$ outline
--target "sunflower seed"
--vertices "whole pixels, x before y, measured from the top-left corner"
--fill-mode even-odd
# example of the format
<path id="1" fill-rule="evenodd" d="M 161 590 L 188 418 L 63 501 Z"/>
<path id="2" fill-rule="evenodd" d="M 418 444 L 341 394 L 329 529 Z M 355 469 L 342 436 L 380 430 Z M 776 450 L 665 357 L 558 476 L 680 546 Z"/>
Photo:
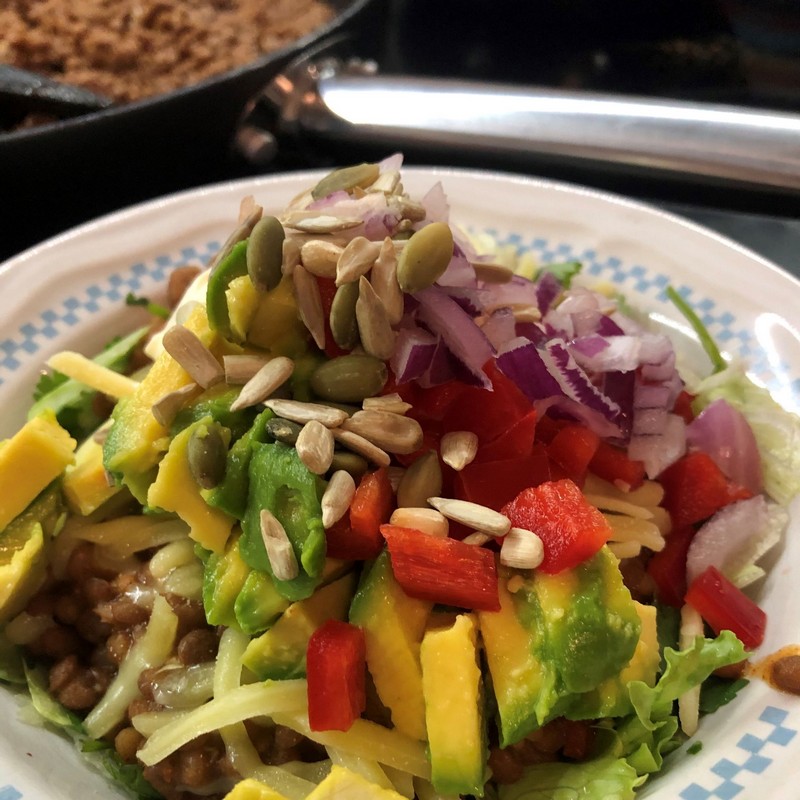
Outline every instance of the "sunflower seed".
<path id="1" fill-rule="evenodd" d="M 278 417 L 274 417 L 266 422 L 266 431 L 269 436 L 276 440 L 288 445 L 294 446 L 302 429 L 300 425 L 289 420 Z"/>
<path id="2" fill-rule="evenodd" d="M 224 370 L 213 354 L 193 332 L 179 324 L 169 329 L 164 335 L 162 341 L 164 349 L 179 363 L 195 382 L 205 389 L 224 380 Z"/>
<path id="3" fill-rule="evenodd" d="M 349 508 L 356 489 L 353 477 L 346 470 L 339 470 L 333 473 L 321 499 L 322 517 L 323 526 L 326 530 L 341 519 Z"/>
<path id="4" fill-rule="evenodd" d="M 522 569 L 536 569 L 542 562 L 544 557 L 543 544 L 538 535 L 531 531 L 520 528 L 512 527 L 504 538 L 501 546 L 500 557 L 500 562 L 507 566 Z"/>
<path id="5" fill-rule="evenodd" d="M 298 265 L 293 271 L 292 275 L 296 299 L 300 316 L 302 320 L 318 347 L 323 350 L 325 343 L 325 336 L 324 315 L 319 285 L 316 280 L 302 265 Z"/>
<path id="6" fill-rule="evenodd" d="M 492 539 L 493 537 L 481 532 L 476 531 L 468 535 L 461 540 L 463 543 L 480 547 Z"/>
<path id="7" fill-rule="evenodd" d="M 440 449 L 443 461 L 455 470 L 459 471 L 472 462 L 476 456 L 478 448 L 478 438 L 476 434 L 470 431 L 454 431 L 446 434 L 441 438 Z"/>
<path id="8" fill-rule="evenodd" d="M 387 237 L 381 246 L 379 254 L 373 265 L 370 277 L 370 281 L 375 292 L 382 302 L 391 325 L 399 324 L 404 312 L 404 296 L 397 279 L 397 265 L 398 261 L 395 247 L 391 238 Z"/>
<path id="9" fill-rule="evenodd" d="M 402 415 L 412 408 L 411 404 L 404 401 L 398 393 L 394 393 L 375 397 L 368 397 L 363 400 L 362 406 L 364 410 L 371 410 L 384 411 Z"/>
<path id="10" fill-rule="evenodd" d="M 344 248 L 332 242 L 320 239 L 312 239 L 302 244 L 300 251 L 300 260 L 304 267 L 311 273 L 320 277 L 332 278 L 336 276 L 337 263 Z"/>
<path id="11" fill-rule="evenodd" d="M 442 489 L 442 473 L 438 455 L 435 451 L 431 450 L 416 459 L 407 469 L 397 489 L 397 501 L 398 507 L 410 507 L 415 508 L 426 507 L 428 497 L 438 495 Z"/>
<path id="12" fill-rule="evenodd" d="M 332 233 L 347 230 L 363 225 L 363 220 L 356 218 L 345 218 L 328 215 L 321 215 L 313 212 L 294 212 L 283 217 L 282 221 L 285 226 L 305 233 L 318 234 Z M 309 217 L 309 213 L 314 215 Z"/>
<path id="13" fill-rule="evenodd" d="M 389 455 L 384 451 L 365 438 L 353 432 L 344 430 L 340 428 L 336 428 L 333 432 L 336 441 L 340 442 L 343 446 L 371 461 L 379 466 L 384 466 L 388 467 L 391 461 Z"/>
<path id="14" fill-rule="evenodd" d="M 439 512 L 429 508 L 403 507 L 395 510 L 390 517 L 390 524 L 415 529 L 439 538 L 447 538 L 449 531 L 449 524 L 447 518 Z"/>
<path id="15" fill-rule="evenodd" d="M 263 401 L 287 381 L 294 371 L 294 361 L 282 355 L 272 359 L 262 366 L 259 370 L 242 388 L 239 395 L 230 407 L 230 411 L 236 411 L 253 406 Z"/>
<path id="16" fill-rule="evenodd" d="M 238 219 L 238 223 L 240 224 L 246 220 L 255 209 L 257 206 L 253 195 L 247 195 L 241 199 L 239 208 Z"/>
<path id="17" fill-rule="evenodd" d="M 260 513 L 260 529 L 267 556 L 274 576 L 278 580 L 291 580 L 297 577 L 299 573 L 298 563 L 291 543 L 282 524 L 268 509 L 262 509 Z"/>
<path id="18" fill-rule="evenodd" d="M 274 399 L 265 401 L 265 406 L 269 408 L 278 416 L 302 424 L 315 420 L 330 428 L 335 428 L 341 425 L 348 417 L 347 413 L 341 410 L 319 404 L 283 399 Z"/>
<path id="19" fill-rule="evenodd" d="M 152 413 L 158 423 L 164 427 L 169 427 L 180 409 L 184 406 L 186 402 L 196 394 L 200 394 L 200 388 L 197 383 L 191 382 L 180 388 L 169 392 L 165 394 L 154 403 L 151 408 Z"/>
<path id="20" fill-rule="evenodd" d="M 336 285 L 339 286 L 356 281 L 371 269 L 381 250 L 381 245 L 377 242 L 373 242 L 362 236 L 355 236 L 344 248 L 338 259 L 336 269 Z"/>
<path id="21" fill-rule="evenodd" d="M 507 517 L 487 507 L 467 501 L 438 497 L 428 497 L 428 503 L 450 519 L 461 523 L 487 534 L 495 536 L 504 536 L 511 529 L 511 522 Z"/>
<path id="22" fill-rule="evenodd" d="M 506 283 L 510 281 L 514 274 L 513 270 L 506 266 L 498 263 L 483 261 L 470 261 L 473 267 L 478 280 L 488 283 Z"/>
<path id="23" fill-rule="evenodd" d="M 281 271 L 283 275 L 291 275 L 294 269 L 301 262 L 300 254 L 301 246 L 299 241 L 293 238 L 288 237 L 283 241 L 282 252 Z"/>
<path id="24" fill-rule="evenodd" d="M 230 385 L 244 385 L 267 363 L 267 359 L 259 356 L 249 355 L 223 355 L 223 363 L 225 374 L 225 382 Z"/>
<path id="25" fill-rule="evenodd" d="M 378 178 L 368 187 L 368 191 L 380 191 L 388 194 L 392 194 L 398 186 L 400 181 L 400 172 L 397 170 L 389 170 L 380 174 Z"/>
<path id="26" fill-rule="evenodd" d="M 318 421 L 312 420 L 305 424 L 298 436 L 295 446 L 301 461 L 312 473 L 319 475 L 324 474 L 330 468 L 334 447 L 334 439 L 331 430 Z"/>
<path id="27" fill-rule="evenodd" d="M 390 209 L 398 211 L 402 218 L 414 222 L 425 220 L 427 213 L 423 205 L 406 197 L 394 197 L 389 204 Z"/>
<path id="28" fill-rule="evenodd" d="M 383 304 L 366 278 L 362 276 L 359 280 L 359 295 L 356 304 L 356 316 L 360 340 L 366 352 L 381 360 L 388 360 L 394 351 L 395 336 Z"/>
<path id="29" fill-rule="evenodd" d="M 246 197 L 242 202 L 240 212 L 246 212 L 246 215 L 228 237 L 222 247 L 214 257 L 208 262 L 208 267 L 212 272 L 220 262 L 224 260 L 236 244 L 248 238 L 255 225 L 261 218 L 263 210 L 260 206 L 253 203 L 251 209 Z"/>
<path id="30" fill-rule="evenodd" d="M 413 453 L 421 447 L 423 439 L 423 433 L 420 424 L 412 418 L 385 411 L 363 410 L 357 412 L 342 423 L 342 428 L 360 435 L 387 451 L 393 453 L 406 454 Z"/>

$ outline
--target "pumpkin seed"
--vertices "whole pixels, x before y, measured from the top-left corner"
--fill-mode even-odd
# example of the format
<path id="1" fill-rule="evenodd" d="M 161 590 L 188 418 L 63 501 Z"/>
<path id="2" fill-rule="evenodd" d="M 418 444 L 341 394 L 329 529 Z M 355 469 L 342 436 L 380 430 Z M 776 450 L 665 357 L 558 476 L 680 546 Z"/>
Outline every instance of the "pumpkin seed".
<path id="1" fill-rule="evenodd" d="M 316 280 L 302 265 L 298 265 L 293 271 L 292 275 L 295 294 L 301 319 L 311 334 L 315 342 L 320 349 L 324 349 L 325 343 L 324 315 L 319 285 Z"/>
<path id="2" fill-rule="evenodd" d="M 289 420 L 279 417 L 274 417 L 266 422 L 266 431 L 269 436 L 278 441 L 288 445 L 294 446 L 303 426 Z"/>
<path id="3" fill-rule="evenodd" d="M 272 359 L 262 366 L 258 371 L 242 388 L 239 395 L 230 407 L 231 411 L 235 411 L 255 405 L 263 401 L 290 378 L 294 370 L 294 361 L 284 356 L 279 356 Z"/>
<path id="4" fill-rule="evenodd" d="M 334 402 L 351 403 L 360 403 L 366 398 L 378 394 L 388 380 L 388 371 L 384 361 L 365 354 L 350 354 L 335 358 L 318 366 L 311 376 L 310 385 L 313 392 L 322 399 Z"/>
<path id="5" fill-rule="evenodd" d="M 394 350 L 395 336 L 385 308 L 366 277 L 362 276 L 359 280 L 359 293 L 355 308 L 359 334 L 362 345 L 367 353 L 382 360 L 389 360 Z"/>
<path id="6" fill-rule="evenodd" d="M 347 472 L 356 480 L 360 479 L 366 472 L 368 468 L 368 462 L 361 456 L 355 453 L 347 451 L 335 451 L 331 463 L 331 469 L 337 471 L 342 470 Z"/>
<path id="7" fill-rule="evenodd" d="M 219 424 L 213 422 L 206 425 L 199 425 L 192 432 L 187 445 L 187 457 L 190 470 L 195 481 L 202 489 L 212 489 L 220 483 L 224 476 L 226 467 L 227 447 Z"/>
<path id="8" fill-rule="evenodd" d="M 356 236 L 345 246 L 338 259 L 336 269 L 336 286 L 356 281 L 370 270 L 381 252 L 381 245 L 377 242 L 373 242 L 362 236 Z"/>
<path id="9" fill-rule="evenodd" d="M 442 489 L 442 474 L 437 453 L 431 450 L 416 459 L 407 469 L 398 487 L 397 494 L 397 507 L 427 508 L 429 497 L 438 495 Z"/>
<path id="10" fill-rule="evenodd" d="M 445 272 L 453 254 L 454 245 L 453 236 L 449 226 L 441 222 L 434 222 L 416 231 L 409 239 L 398 260 L 397 273 L 398 282 L 403 291 L 409 293 L 417 292 L 429 287 Z"/>
<path id="11" fill-rule="evenodd" d="M 321 499 L 322 519 L 323 525 L 326 530 L 341 519 L 349 508 L 356 490 L 355 482 L 351 474 L 344 470 L 338 470 L 333 473 Z"/>
<path id="12" fill-rule="evenodd" d="M 404 311 L 404 296 L 397 279 L 397 268 L 398 260 L 394 242 L 387 236 L 382 245 L 378 256 L 374 263 L 370 276 L 370 282 L 376 294 L 382 302 L 391 325 L 397 325 L 402 318 Z"/>
<path id="13" fill-rule="evenodd" d="M 321 277 L 332 278 L 336 276 L 337 263 L 344 248 L 332 242 L 320 239 L 312 239 L 302 244 L 300 251 L 300 260 L 304 267 L 313 274 Z"/>
<path id="14" fill-rule="evenodd" d="M 259 292 L 266 292 L 276 287 L 282 276 L 283 248 L 285 233 L 283 227 L 277 218 L 270 216 L 264 216 L 254 226 L 247 243 L 246 257 L 248 274 L 253 284 Z"/>
<path id="15" fill-rule="evenodd" d="M 356 187 L 367 188 L 376 181 L 380 174 L 380 169 L 377 164 L 369 163 L 360 164 L 338 169 L 330 173 L 321 179 L 311 191 L 312 197 L 316 200 L 326 197 L 336 191 L 345 191 L 349 192 Z"/>
<path id="16" fill-rule="evenodd" d="M 495 536 L 504 536 L 511 529 L 511 523 L 508 517 L 485 506 L 467 501 L 434 496 L 427 499 L 428 503 L 450 519 L 466 525 L 480 532 Z"/>
<path id="17" fill-rule="evenodd" d="M 298 455 L 305 466 L 313 473 L 319 475 L 324 474 L 330 467 L 334 449 L 334 440 L 332 432 L 320 422 L 313 419 L 304 425 L 298 437 L 295 445 Z"/>
<path id="18" fill-rule="evenodd" d="M 339 347 L 350 350 L 359 342 L 356 314 L 356 304 L 359 294 L 359 287 L 357 283 L 345 283 L 336 290 L 331 306 L 329 320 L 332 335 L 334 340 Z"/>
<path id="19" fill-rule="evenodd" d="M 342 428 L 357 433 L 388 452 L 392 453 L 407 454 L 412 453 L 419 449 L 423 440 L 423 434 L 421 426 L 415 419 L 385 411 L 371 410 L 363 410 L 357 412 L 342 423 Z"/>

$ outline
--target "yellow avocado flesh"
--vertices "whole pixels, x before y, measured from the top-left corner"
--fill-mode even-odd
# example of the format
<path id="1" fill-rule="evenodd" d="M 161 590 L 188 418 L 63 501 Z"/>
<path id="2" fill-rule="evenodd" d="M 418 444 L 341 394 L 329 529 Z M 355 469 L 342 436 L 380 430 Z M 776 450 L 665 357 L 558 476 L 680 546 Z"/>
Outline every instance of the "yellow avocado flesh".
<path id="1" fill-rule="evenodd" d="M 105 467 L 111 472 L 120 476 L 123 482 L 141 503 L 146 503 L 148 487 L 154 476 L 156 466 L 167 448 L 169 431 L 157 421 L 152 412 L 152 406 L 165 395 L 192 382 L 191 378 L 182 366 L 165 351 L 160 354 L 150 370 L 139 385 L 133 395 L 118 402 L 113 414 L 114 421 L 104 445 L 104 455 Z M 191 313 L 183 326 L 196 334 L 205 345 L 216 354 L 222 346 L 218 335 L 209 328 L 205 308 L 198 306 Z"/>
<path id="2" fill-rule="evenodd" d="M 44 535 L 41 523 L 33 523 L 26 541 L 22 548 L 15 551 L 9 562 L 0 566 L 0 626 L 22 610 L 41 583 L 45 576 L 46 560 L 44 556 Z"/>
<path id="3" fill-rule="evenodd" d="M 189 441 L 195 429 L 208 424 L 210 417 L 192 424 L 179 433 L 172 441 L 168 451 L 159 465 L 156 480 L 150 487 L 147 496 L 147 502 L 150 507 L 176 513 L 190 528 L 190 537 L 207 549 L 219 554 L 223 551 L 232 529 L 235 520 L 224 512 L 209 506 L 201 495 L 201 491 L 190 470 L 187 451 Z"/>
<path id="4" fill-rule="evenodd" d="M 288 800 L 285 796 L 273 790 L 263 783 L 253 779 L 246 779 L 241 781 L 225 796 L 224 800 Z"/>
<path id="5" fill-rule="evenodd" d="M 429 630 L 424 636 L 420 650 L 427 730 L 433 786 L 438 792 L 482 796 L 487 775 L 486 766 L 487 755 L 481 674 L 478 662 L 476 622 L 474 616 L 463 614 L 458 616 L 451 628 Z"/>
<path id="6" fill-rule="evenodd" d="M 62 486 L 65 498 L 71 512 L 83 516 L 89 516 L 107 501 L 122 491 L 122 486 L 109 486 L 103 462 L 103 446 L 90 437 L 80 445 L 75 456 L 75 463 L 67 467 Z"/>
<path id="7" fill-rule="evenodd" d="M 57 422 L 53 413 L 49 410 L 27 422 L 13 437 L 5 442 L 0 450 L 0 531 L 6 528 L 11 521 L 25 510 L 30 503 L 54 480 L 62 474 L 67 466 L 73 462 L 76 443 Z"/>
<path id="8" fill-rule="evenodd" d="M 248 343 L 270 351 L 274 355 L 283 355 L 295 358 L 305 352 L 309 333 L 300 319 L 296 301 L 294 296 L 291 277 L 287 275 L 283 277 L 278 285 L 271 291 L 263 295 L 251 317 L 247 337 Z"/>
<path id="9" fill-rule="evenodd" d="M 420 647 L 427 622 L 432 610 L 432 603 L 408 597 L 397 583 L 392 572 L 388 552 L 384 551 L 376 560 L 360 586 L 350 610 L 350 621 L 361 627 L 365 634 L 367 664 L 380 700 L 390 710 L 393 723 L 398 730 L 415 739 L 422 740 L 426 738 L 425 715 L 420 658 Z"/>
<path id="10" fill-rule="evenodd" d="M 360 775 L 346 768 L 334 765 L 326 778 L 307 796 L 306 800 L 403 800 L 403 796 L 394 790 L 383 788 L 367 780 Z"/>

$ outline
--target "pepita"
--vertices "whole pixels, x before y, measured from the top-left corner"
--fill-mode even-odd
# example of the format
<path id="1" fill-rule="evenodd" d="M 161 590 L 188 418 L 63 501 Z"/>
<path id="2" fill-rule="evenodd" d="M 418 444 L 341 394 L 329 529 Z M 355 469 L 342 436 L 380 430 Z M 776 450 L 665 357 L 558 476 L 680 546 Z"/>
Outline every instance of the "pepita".
<path id="1" fill-rule="evenodd" d="M 332 242 L 321 239 L 312 239 L 302 244 L 300 251 L 300 260 L 304 267 L 311 273 L 320 277 L 332 278 L 336 276 L 337 263 L 344 248 Z"/>
<path id="2" fill-rule="evenodd" d="M 313 473 L 319 475 L 324 474 L 330 467 L 334 449 L 334 438 L 332 432 L 320 422 L 316 420 L 311 420 L 303 426 L 295 444 L 298 456 L 305 466 Z"/>
<path id="3" fill-rule="evenodd" d="M 356 236 L 345 246 L 338 259 L 336 267 L 336 286 L 356 281 L 370 270 L 381 252 L 381 245 L 377 242 L 373 242 L 362 236 Z"/>
<path id="4" fill-rule="evenodd" d="M 404 311 L 404 296 L 397 279 L 397 268 L 398 260 L 395 245 L 391 238 L 387 237 L 381 246 L 379 254 L 373 265 L 370 277 L 371 284 L 376 294 L 382 302 L 391 325 L 397 325 L 402 318 Z"/>
<path id="5" fill-rule="evenodd" d="M 388 372 L 385 362 L 370 355 L 352 353 L 323 362 L 311 375 L 310 384 L 312 391 L 320 398 L 333 402 L 358 403 L 379 393 L 388 379 Z"/>
<path id="6" fill-rule="evenodd" d="M 359 480 L 368 470 L 368 462 L 361 456 L 355 453 L 343 450 L 334 452 L 331 464 L 331 469 L 336 471 L 343 470 L 349 473 L 355 480 Z"/>
<path id="7" fill-rule="evenodd" d="M 380 174 L 380 169 L 378 165 L 373 163 L 362 163 L 357 165 L 337 169 L 322 178 L 311 191 L 312 198 L 316 200 L 326 197 L 336 191 L 345 191 L 349 192 L 356 187 L 366 188 L 373 184 Z"/>
<path id="8" fill-rule="evenodd" d="M 344 470 L 337 470 L 331 477 L 321 499 L 322 519 L 324 528 L 328 529 L 342 518 L 349 508 L 356 489 L 355 482 L 351 474 Z"/>
<path id="9" fill-rule="evenodd" d="M 319 286 L 316 280 L 302 265 L 298 265 L 293 271 L 292 276 L 296 300 L 298 305 L 298 310 L 302 321 L 311 334 L 317 346 L 322 350 L 325 345 L 325 338 L 324 315 Z"/>
<path id="10" fill-rule="evenodd" d="M 271 399 L 264 402 L 265 406 L 271 409 L 276 415 L 297 423 L 304 424 L 312 420 L 317 420 L 327 427 L 335 428 L 342 424 L 348 417 L 347 413 L 338 409 L 318 404 L 286 399 Z"/>
<path id="11" fill-rule="evenodd" d="M 359 294 L 355 308 L 359 335 L 362 345 L 367 353 L 382 360 L 388 360 L 394 351 L 395 335 L 383 304 L 366 277 L 362 276 L 359 280 Z"/>
<path id="12" fill-rule="evenodd" d="M 399 258 L 397 269 L 397 276 L 400 287 L 404 292 L 413 293 L 432 286 L 445 271 L 452 257 L 454 248 L 453 236 L 449 226 L 441 222 L 434 222 L 416 231 L 408 241 Z"/>
<path id="13" fill-rule="evenodd" d="M 356 304 L 359 294 L 359 287 L 357 283 L 346 283 L 337 287 L 330 309 L 329 322 L 333 339 L 340 348 L 350 350 L 359 342 L 356 314 Z"/>
<path id="14" fill-rule="evenodd" d="M 442 473 L 437 453 L 431 450 L 416 459 L 407 469 L 401 481 L 397 491 L 397 507 L 425 508 L 428 504 L 428 497 L 439 495 L 442 489 Z"/>
<path id="15" fill-rule="evenodd" d="M 218 485 L 224 476 L 226 467 L 227 446 L 220 427 L 218 423 L 212 422 L 206 425 L 199 425 L 193 430 L 187 445 L 187 459 L 192 476 L 199 486 L 204 489 L 211 489 Z"/>
<path id="16" fill-rule="evenodd" d="M 175 325 L 164 334 L 162 342 L 164 348 L 181 366 L 190 375 L 194 381 L 205 389 L 220 382 L 224 379 L 224 370 L 213 354 L 193 332 L 181 325 Z"/>
<path id="17" fill-rule="evenodd" d="M 354 414 L 342 423 L 342 428 L 360 435 L 372 442 L 382 449 L 390 453 L 407 454 L 412 453 L 419 449 L 423 440 L 423 433 L 420 424 L 415 419 L 385 411 L 363 410 Z"/>
<path id="18" fill-rule="evenodd" d="M 302 429 L 302 426 L 292 421 L 279 417 L 275 417 L 267 421 L 266 426 L 266 431 L 269 436 L 275 440 L 288 445 L 294 446 Z"/>
<path id="19" fill-rule="evenodd" d="M 254 226 L 247 243 L 246 256 L 248 274 L 253 284 L 259 292 L 266 292 L 276 287 L 282 276 L 283 250 L 285 235 L 283 227 L 277 218 L 273 216 L 264 216 Z"/>
<path id="20" fill-rule="evenodd" d="M 231 411 L 235 411 L 255 405 L 263 401 L 290 378 L 294 370 L 294 361 L 281 355 L 267 362 L 242 388 L 239 395 L 230 407 Z"/>
<path id="21" fill-rule="evenodd" d="M 485 506 L 467 501 L 433 496 L 428 498 L 427 502 L 447 517 L 484 533 L 494 536 L 505 536 L 511 528 L 511 522 L 506 516 Z"/>

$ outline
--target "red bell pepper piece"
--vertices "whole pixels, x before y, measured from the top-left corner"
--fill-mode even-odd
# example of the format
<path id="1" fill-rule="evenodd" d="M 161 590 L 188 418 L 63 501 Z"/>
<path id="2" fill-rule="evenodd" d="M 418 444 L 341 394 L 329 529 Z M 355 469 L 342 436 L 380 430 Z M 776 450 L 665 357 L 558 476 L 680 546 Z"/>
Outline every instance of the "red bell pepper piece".
<path id="1" fill-rule="evenodd" d="M 456 474 L 454 487 L 456 497 L 498 510 L 513 499 L 523 490 L 530 487 L 537 486 L 551 478 L 550 467 L 546 451 L 542 445 L 534 445 L 529 454 L 521 457 L 487 462 L 472 462 Z"/>
<path id="2" fill-rule="evenodd" d="M 730 482 L 709 455 L 700 451 L 689 453 L 662 472 L 659 479 L 665 490 L 663 505 L 669 511 L 674 527 L 681 527 L 703 521 L 731 502 L 751 497 L 752 493 L 748 490 Z"/>
<path id="3" fill-rule="evenodd" d="M 427 421 L 433 421 L 440 422 L 467 387 L 460 381 L 452 380 L 432 387 L 423 389 L 413 382 L 407 383 L 397 386 L 397 391 L 404 400 L 413 406 L 408 415 L 423 423 Z"/>
<path id="4" fill-rule="evenodd" d="M 694 420 L 695 416 L 691 405 L 696 397 L 684 390 L 678 394 L 673 407 L 673 412 L 684 419 L 684 421 L 688 424 Z"/>
<path id="5" fill-rule="evenodd" d="M 490 611 L 500 611 L 497 573 L 494 555 L 491 551 L 450 538 L 438 538 L 413 529 L 392 525 L 381 525 L 381 532 L 387 543 L 395 578 L 407 595 L 419 599 L 471 609 Z"/>
<path id="6" fill-rule="evenodd" d="M 356 491 L 348 513 L 337 523 L 326 531 L 327 547 L 327 554 L 331 557 L 349 560 L 367 560 L 377 557 L 383 547 L 383 539 L 380 532 L 380 525 L 388 521 L 393 510 L 394 497 L 386 468 L 381 468 L 362 477 Z"/>
<path id="7" fill-rule="evenodd" d="M 675 608 L 679 608 L 683 605 L 687 587 L 686 566 L 688 550 L 696 531 L 692 525 L 673 529 L 666 538 L 666 545 L 662 550 L 654 554 L 647 564 L 647 571 L 657 586 L 657 596 L 660 601 Z"/>
<path id="8" fill-rule="evenodd" d="M 564 427 L 554 436 L 547 449 L 551 461 L 559 465 L 568 477 L 576 483 L 582 485 L 590 463 L 600 444 L 599 436 L 584 426 L 577 424 L 571 424 Z"/>
<path id="9" fill-rule="evenodd" d="M 645 477 L 645 467 L 642 461 L 629 458 L 624 451 L 601 440 L 597 449 L 589 464 L 589 471 L 601 478 L 617 485 L 623 484 L 630 489 L 635 489 L 642 485 Z"/>
<path id="10" fill-rule="evenodd" d="M 308 714 L 310 728 L 314 731 L 338 730 L 347 731 L 366 708 L 366 654 L 364 633 L 360 628 L 338 620 L 331 619 L 327 621 L 312 634 L 309 640 L 306 657 Z"/>
<path id="11" fill-rule="evenodd" d="M 544 560 L 539 568 L 549 575 L 573 567 L 594 555 L 606 542 L 612 534 L 611 528 L 601 513 L 586 500 L 578 486 L 569 479 L 545 482 L 537 487 L 526 489 L 501 510 L 509 518 L 513 526 L 531 530 L 541 538 L 544 551 Z"/>
<path id="12" fill-rule="evenodd" d="M 337 288 L 334 279 L 316 276 L 316 279 L 320 289 L 324 317 L 325 335 L 325 343 L 324 352 L 330 358 L 334 358 L 350 352 L 341 348 L 335 342 L 330 328 L 329 319 L 331 305 Z"/>
<path id="13" fill-rule="evenodd" d="M 475 460 L 477 462 L 483 462 L 498 461 L 523 457 L 531 453 L 533 445 L 537 422 L 537 412 L 532 409 L 519 419 L 503 433 L 489 443 L 479 447 Z"/>
<path id="14" fill-rule="evenodd" d="M 723 630 L 731 630 L 749 650 L 755 649 L 763 642 L 767 620 L 765 612 L 713 566 L 709 567 L 693 581 L 686 594 L 686 602 L 696 609 L 701 616 L 718 635 Z"/>

